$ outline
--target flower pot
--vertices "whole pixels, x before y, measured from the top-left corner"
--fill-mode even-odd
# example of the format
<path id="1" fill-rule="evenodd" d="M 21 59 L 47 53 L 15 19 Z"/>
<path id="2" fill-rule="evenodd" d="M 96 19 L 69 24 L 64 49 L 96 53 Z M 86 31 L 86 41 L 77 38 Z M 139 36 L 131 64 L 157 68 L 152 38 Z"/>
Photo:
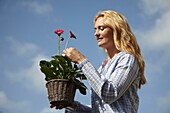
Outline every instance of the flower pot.
<path id="1" fill-rule="evenodd" d="M 70 80 L 64 79 L 52 79 L 54 80 L 47 81 L 46 85 L 48 93 L 48 98 L 51 104 L 56 105 L 68 106 L 69 105 L 74 101 L 75 91 L 76 93 L 76 87 L 75 83 Z"/>

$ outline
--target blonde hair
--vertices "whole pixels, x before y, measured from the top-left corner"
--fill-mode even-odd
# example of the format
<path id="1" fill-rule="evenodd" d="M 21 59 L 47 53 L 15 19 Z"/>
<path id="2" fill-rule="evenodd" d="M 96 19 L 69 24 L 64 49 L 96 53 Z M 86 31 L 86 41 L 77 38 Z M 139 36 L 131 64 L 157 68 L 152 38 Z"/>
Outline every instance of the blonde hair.
<path id="1" fill-rule="evenodd" d="M 143 60 L 139 46 L 136 40 L 136 38 L 132 32 L 130 27 L 125 17 L 122 15 L 116 12 L 111 10 L 106 10 L 108 11 L 104 11 L 100 12 L 96 15 L 94 19 L 94 24 L 99 17 L 103 17 L 104 21 L 104 25 L 105 25 L 113 29 L 114 41 L 116 48 L 120 51 L 124 51 L 128 53 L 133 54 L 137 59 L 139 63 L 140 73 L 141 77 L 139 85 L 139 87 L 140 89 L 142 84 L 143 86 L 146 82 L 145 75 L 144 77 L 144 72 L 145 64 Z"/>

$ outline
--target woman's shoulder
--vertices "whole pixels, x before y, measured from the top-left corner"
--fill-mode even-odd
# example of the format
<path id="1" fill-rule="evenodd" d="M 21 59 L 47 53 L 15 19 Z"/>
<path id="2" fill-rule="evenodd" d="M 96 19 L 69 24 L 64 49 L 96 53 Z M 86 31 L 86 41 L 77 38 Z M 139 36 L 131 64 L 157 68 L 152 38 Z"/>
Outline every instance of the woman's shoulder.
<path id="1" fill-rule="evenodd" d="M 120 55 L 133 55 L 129 53 L 124 51 L 121 51 L 117 54 Z"/>
<path id="2" fill-rule="evenodd" d="M 134 59 L 136 57 L 134 55 L 123 51 L 122 51 L 117 54 L 117 58 L 122 59 L 127 58 Z"/>
<path id="3" fill-rule="evenodd" d="M 121 63 L 124 64 L 129 65 L 133 64 L 136 60 L 135 56 L 132 54 L 125 52 L 120 52 L 117 56 L 117 63 Z"/>

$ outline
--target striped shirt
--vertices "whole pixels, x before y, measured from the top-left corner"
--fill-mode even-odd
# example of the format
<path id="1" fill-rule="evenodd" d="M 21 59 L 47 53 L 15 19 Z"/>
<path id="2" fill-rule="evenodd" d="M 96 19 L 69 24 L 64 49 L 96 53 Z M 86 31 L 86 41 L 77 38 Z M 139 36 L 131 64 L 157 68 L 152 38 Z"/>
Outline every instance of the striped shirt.
<path id="1" fill-rule="evenodd" d="M 97 71 L 94 67 L 87 59 L 82 62 L 79 66 L 82 70 L 86 77 L 88 82 L 91 87 L 92 91 L 91 98 L 91 108 L 81 104 L 79 102 L 75 102 L 75 103 L 77 107 L 73 110 L 73 109 L 65 113 L 137 113 L 138 111 L 139 100 L 137 92 L 139 84 L 140 77 L 139 66 L 137 59 L 132 55 L 125 52 L 120 52 L 114 56 L 105 66 L 100 66 L 100 67 Z"/>

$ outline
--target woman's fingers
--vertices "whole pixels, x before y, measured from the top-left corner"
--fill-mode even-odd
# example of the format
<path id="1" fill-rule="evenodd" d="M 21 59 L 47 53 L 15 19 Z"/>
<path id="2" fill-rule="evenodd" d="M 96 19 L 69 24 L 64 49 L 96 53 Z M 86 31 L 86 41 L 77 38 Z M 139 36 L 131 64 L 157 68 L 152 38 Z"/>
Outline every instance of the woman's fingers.
<path id="1" fill-rule="evenodd" d="M 52 104 L 50 104 L 50 108 L 56 107 Z"/>
<path id="2" fill-rule="evenodd" d="M 68 58 L 72 61 L 76 63 L 81 63 L 85 58 L 85 56 L 83 55 L 78 51 L 74 48 L 68 48 L 63 51 L 63 56 L 67 57 Z"/>

